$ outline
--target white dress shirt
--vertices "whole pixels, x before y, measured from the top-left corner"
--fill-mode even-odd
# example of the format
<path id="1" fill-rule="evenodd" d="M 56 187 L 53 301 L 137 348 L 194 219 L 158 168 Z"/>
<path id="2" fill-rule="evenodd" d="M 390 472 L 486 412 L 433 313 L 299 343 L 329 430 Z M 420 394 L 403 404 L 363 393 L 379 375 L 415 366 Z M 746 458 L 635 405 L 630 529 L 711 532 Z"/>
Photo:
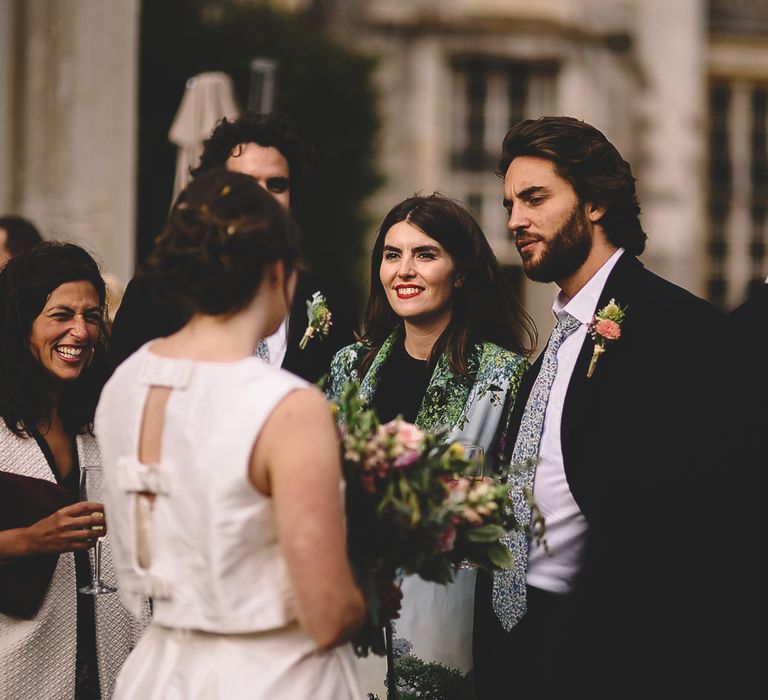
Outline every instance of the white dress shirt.
<path id="1" fill-rule="evenodd" d="M 534 499 L 545 520 L 545 537 L 549 550 L 548 555 L 542 546 L 534 543 L 530 546 L 527 573 L 527 584 L 553 593 L 567 593 L 572 590 L 575 577 L 580 569 L 583 549 L 588 525 L 569 489 L 564 469 L 561 442 L 562 411 L 566 394 L 576 362 L 609 274 L 624 250 L 619 248 L 570 301 L 561 291 L 552 307 L 554 315 L 565 310 L 581 322 L 581 326 L 563 341 L 557 353 L 557 372 L 552 385 L 547 405 L 534 484 Z"/>

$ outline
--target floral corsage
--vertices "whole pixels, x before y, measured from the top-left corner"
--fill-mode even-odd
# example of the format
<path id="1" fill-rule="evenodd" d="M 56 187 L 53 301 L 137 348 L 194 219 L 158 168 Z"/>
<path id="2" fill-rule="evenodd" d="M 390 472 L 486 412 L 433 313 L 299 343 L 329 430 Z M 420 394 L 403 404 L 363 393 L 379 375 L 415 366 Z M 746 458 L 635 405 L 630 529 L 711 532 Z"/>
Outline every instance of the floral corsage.
<path id="1" fill-rule="evenodd" d="M 621 335 L 621 324 L 625 318 L 626 307 L 622 308 L 616 303 L 615 299 L 611 299 L 609 303 L 596 313 L 589 327 L 589 332 L 595 342 L 594 348 L 587 373 L 588 378 L 592 377 L 595 367 L 600 356 L 605 351 L 607 343 L 618 340 Z"/>
<path id="2" fill-rule="evenodd" d="M 330 311 L 327 306 L 325 297 L 320 291 L 316 291 L 307 302 L 307 308 L 308 324 L 303 336 L 300 341 L 299 346 L 301 350 L 305 349 L 310 340 L 316 336 L 322 339 L 328 335 L 332 322 L 332 316 Z"/>

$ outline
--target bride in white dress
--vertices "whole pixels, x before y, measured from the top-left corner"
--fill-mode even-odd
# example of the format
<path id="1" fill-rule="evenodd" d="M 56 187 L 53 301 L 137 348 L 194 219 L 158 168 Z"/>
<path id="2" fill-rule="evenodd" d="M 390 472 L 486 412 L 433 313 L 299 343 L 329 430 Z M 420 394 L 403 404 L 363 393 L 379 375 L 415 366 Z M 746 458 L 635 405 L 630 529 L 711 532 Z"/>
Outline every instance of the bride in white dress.
<path id="1" fill-rule="evenodd" d="M 219 169 L 195 178 L 176 204 L 147 266 L 192 313 L 191 320 L 175 335 L 149 342 L 121 365 L 105 388 L 95 416 L 106 484 L 105 504 L 122 600 L 134 609 L 145 594 L 153 599 L 153 622 L 121 670 L 114 697 L 148 700 L 206 698 L 339 699 L 363 697 L 349 640 L 363 618 L 364 604 L 347 559 L 338 449 L 332 416 L 324 397 L 306 382 L 253 356 L 258 340 L 275 332 L 291 305 L 295 251 L 288 222 L 277 203 L 249 177 Z"/>

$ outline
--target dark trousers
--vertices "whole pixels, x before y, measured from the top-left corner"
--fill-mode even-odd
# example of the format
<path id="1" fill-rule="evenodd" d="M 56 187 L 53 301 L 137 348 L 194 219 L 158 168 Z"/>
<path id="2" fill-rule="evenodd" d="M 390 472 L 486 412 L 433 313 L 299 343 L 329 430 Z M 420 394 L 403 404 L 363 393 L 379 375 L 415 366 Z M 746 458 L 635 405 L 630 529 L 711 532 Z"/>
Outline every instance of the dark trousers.
<path id="1" fill-rule="evenodd" d="M 475 684 L 478 700 L 498 700 L 515 697 L 524 697 L 523 693 L 535 693 L 538 698 L 557 697 L 568 686 L 574 670 L 566 652 L 572 626 L 572 606 L 570 597 L 527 587 L 527 613 L 519 623 L 508 632 L 504 630 L 493 610 L 491 601 L 492 579 L 486 572 L 479 572 L 476 591 L 473 647 Z"/>
<path id="2" fill-rule="evenodd" d="M 749 697 L 736 689 L 745 688 L 745 670 L 751 665 L 741 660 L 734 662 L 743 646 L 738 634 L 730 634 L 716 618 L 712 607 L 700 606 L 697 615 L 683 612 L 678 598 L 675 605 L 650 609 L 639 595 L 630 606 L 612 605 L 608 594 L 601 598 L 605 605 L 586 607 L 571 596 L 561 596 L 528 587 L 527 613 L 519 623 L 508 632 L 504 631 L 491 606 L 492 579 L 486 572 L 478 572 L 476 591 L 473 649 L 475 686 L 478 700 L 503 700 L 530 697 L 545 700 L 571 697 L 596 699 L 627 700 L 670 697 L 712 699 Z M 696 600 L 696 589 L 692 588 L 690 596 Z M 724 648 L 724 641 L 735 650 Z"/>

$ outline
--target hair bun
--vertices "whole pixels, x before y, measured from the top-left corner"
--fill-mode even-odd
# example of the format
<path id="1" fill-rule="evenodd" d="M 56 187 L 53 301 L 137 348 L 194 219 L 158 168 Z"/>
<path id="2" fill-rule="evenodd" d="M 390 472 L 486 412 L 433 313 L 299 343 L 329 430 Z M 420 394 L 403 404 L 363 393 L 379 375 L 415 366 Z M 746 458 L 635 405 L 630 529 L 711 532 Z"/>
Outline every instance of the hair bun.
<path id="1" fill-rule="evenodd" d="M 176 300 L 178 304 L 190 311 L 215 315 L 234 312 L 248 304 L 261 283 L 265 266 L 281 259 L 290 270 L 298 254 L 289 219 L 278 203 L 252 177 L 218 167 L 195 178 L 180 195 L 146 265 L 145 274 L 154 277 L 159 292 Z"/>

